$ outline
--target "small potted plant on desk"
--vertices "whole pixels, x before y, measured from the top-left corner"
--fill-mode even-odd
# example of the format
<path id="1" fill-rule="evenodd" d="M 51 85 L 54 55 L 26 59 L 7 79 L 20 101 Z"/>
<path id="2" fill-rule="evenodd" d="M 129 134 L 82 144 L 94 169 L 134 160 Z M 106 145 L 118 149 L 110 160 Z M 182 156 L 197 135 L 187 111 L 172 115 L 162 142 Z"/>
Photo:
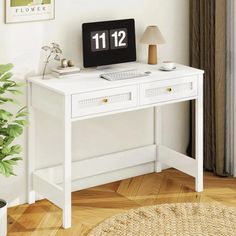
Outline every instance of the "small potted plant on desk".
<path id="1" fill-rule="evenodd" d="M 7 107 L 8 103 L 14 104 L 14 106 L 18 106 L 19 103 L 15 100 L 15 96 L 21 94 L 20 88 L 23 84 L 18 83 L 12 79 L 13 74 L 11 72 L 12 67 L 13 69 L 13 64 L 8 64 L 4 65 L 0 65 L 0 174 L 6 177 L 15 176 L 13 169 L 16 164 L 22 159 L 19 155 L 22 149 L 21 146 L 15 143 L 15 139 L 23 133 L 23 129 L 27 122 L 24 118 L 28 115 L 24 107 L 17 111 L 19 112 L 12 113 Z M 7 236 L 7 202 L 0 199 L 0 236 Z M 1 190 L 0 192 L 0 198 L 1 196 Z"/>

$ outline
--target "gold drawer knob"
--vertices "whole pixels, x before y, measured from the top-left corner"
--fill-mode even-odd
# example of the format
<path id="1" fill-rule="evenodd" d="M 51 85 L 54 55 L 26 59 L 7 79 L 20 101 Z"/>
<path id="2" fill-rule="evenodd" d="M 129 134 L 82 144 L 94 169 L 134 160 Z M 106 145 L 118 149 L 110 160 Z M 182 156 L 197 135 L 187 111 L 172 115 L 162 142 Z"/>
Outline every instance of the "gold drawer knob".
<path id="1" fill-rule="evenodd" d="M 172 92 L 172 88 L 167 88 L 168 93 L 169 92 Z"/>
<path id="2" fill-rule="evenodd" d="M 101 101 L 104 103 L 108 103 L 108 99 L 106 98 Z"/>

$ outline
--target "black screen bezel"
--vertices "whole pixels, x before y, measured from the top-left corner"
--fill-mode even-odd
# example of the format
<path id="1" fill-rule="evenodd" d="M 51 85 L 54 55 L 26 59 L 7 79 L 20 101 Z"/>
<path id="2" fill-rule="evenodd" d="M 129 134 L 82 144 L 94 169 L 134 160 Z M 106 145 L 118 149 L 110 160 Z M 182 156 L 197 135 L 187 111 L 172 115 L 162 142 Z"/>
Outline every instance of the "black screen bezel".
<path id="1" fill-rule="evenodd" d="M 136 61 L 136 50 L 135 27 L 135 23 L 134 19 L 125 19 L 123 20 L 118 20 L 98 22 L 86 23 L 82 23 L 83 45 L 83 63 L 85 68 L 90 67 L 109 65 L 114 64 L 127 62 Z M 127 48 L 111 50 L 92 52 L 91 49 L 90 36 L 91 32 L 95 31 L 115 29 L 119 29 L 120 28 L 127 28 L 128 34 L 128 46 Z"/>

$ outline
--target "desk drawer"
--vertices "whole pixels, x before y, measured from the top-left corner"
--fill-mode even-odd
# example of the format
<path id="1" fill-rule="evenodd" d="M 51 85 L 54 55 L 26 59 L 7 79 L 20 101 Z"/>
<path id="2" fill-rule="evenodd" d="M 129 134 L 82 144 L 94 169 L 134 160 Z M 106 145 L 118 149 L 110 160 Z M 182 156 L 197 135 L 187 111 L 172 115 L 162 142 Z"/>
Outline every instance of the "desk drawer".
<path id="1" fill-rule="evenodd" d="M 197 95 L 197 77 L 184 77 L 186 78 L 172 79 L 171 79 L 160 81 L 144 84 L 141 85 L 140 90 L 140 101 L 141 105 L 145 105 L 154 103 L 159 102 L 167 102 L 173 100 L 175 100 L 188 97 L 195 96 Z"/>
<path id="2" fill-rule="evenodd" d="M 106 112 L 117 110 L 124 109 L 137 106 L 137 86 L 126 86 L 128 87 L 123 87 L 98 91 L 72 95 L 72 117 L 77 117 Z"/>

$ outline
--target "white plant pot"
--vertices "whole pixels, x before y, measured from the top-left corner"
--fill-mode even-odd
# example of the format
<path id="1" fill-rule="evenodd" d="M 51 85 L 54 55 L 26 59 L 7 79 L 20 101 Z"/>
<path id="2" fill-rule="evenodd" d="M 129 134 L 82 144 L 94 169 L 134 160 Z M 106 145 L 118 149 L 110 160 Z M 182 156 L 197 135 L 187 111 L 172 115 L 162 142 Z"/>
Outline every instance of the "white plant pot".
<path id="1" fill-rule="evenodd" d="M 33 0 L 32 4 L 35 5 L 41 5 L 43 2 L 43 0 Z"/>
<path id="2" fill-rule="evenodd" d="M 0 236 L 7 236 L 7 203 L 3 200 L 0 199 Z"/>
<path id="3" fill-rule="evenodd" d="M 27 5 L 31 6 L 38 5 L 42 5 L 43 4 L 43 0 L 32 0 L 32 2 Z"/>

